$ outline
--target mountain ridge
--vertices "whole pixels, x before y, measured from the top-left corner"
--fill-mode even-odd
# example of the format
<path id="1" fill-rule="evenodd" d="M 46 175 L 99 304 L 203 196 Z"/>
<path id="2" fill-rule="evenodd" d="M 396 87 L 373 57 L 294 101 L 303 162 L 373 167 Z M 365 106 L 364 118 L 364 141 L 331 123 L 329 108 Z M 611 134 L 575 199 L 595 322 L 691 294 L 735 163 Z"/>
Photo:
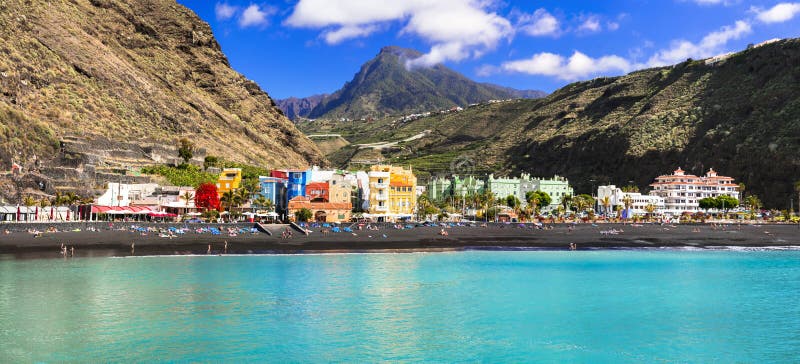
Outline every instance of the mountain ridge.
<path id="1" fill-rule="evenodd" d="M 570 84 L 541 99 L 484 104 L 456 113 L 450 113 L 398 123 L 391 119 L 374 123 L 313 124 L 302 127 L 307 132 L 341 133 L 352 144 L 401 139 L 431 129 L 426 137 L 377 152 L 346 147 L 328 156 L 334 164 L 346 165 L 355 160 L 383 158 L 387 162 L 411 165 L 422 175 L 460 173 L 451 166 L 466 165 L 478 173 L 514 174 L 524 171 L 540 176 L 560 175 L 568 177 L 578 193 L 589 193 L 600 184 L 636 185 L 645 190 L 656 176 L 669 173 L 678 167 L 694 174 L 704 174 L 711 166 L 721 174 L 733 177 L 747 186 L 745 194 L 757 194 L 768 208 L 789 209 L 794 184 L 800 177 L 800 39 L 789 39 L 750 48 L 726 57 L 687 61 L 671 66 L 640 70 L 620 77 L 604 77 Z M 472 162 L 454 164 L 455 160 Z"/>
<path id="2" fill-rule="evenodd" d="M 342 88 L 320 99 L 292 98 L 276 101 L 287 115 L 293 116 L 293 120 L 300 118 L 352 118 L 379 117 L 444 109 L 497 99 L 529 97 L 540 97 L 546 94 L 542 91 L 528 90 L 519 90 L 492 84 L 475 82 L 441 64 L 430 67 L 417 67 L 410 70 L 406 65 L 407 61 L 423 55 L 416 50 L 393 46 L 386 46 L 381 49 L 376 57 L 364 63 L 352 79 L 344 84 Z M 298 113 L 297 104 L 314 105 L 310 109 L 304 108 Z"/>

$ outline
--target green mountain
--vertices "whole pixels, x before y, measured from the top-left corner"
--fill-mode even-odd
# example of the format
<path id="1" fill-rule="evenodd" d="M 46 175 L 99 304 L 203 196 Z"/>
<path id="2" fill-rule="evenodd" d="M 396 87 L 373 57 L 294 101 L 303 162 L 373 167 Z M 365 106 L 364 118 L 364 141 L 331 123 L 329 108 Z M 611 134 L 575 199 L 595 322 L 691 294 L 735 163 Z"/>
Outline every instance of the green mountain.
<path id="1" fill-rule="evenodd" d="M 369 117 L 375 118 L 390 115 L 397 115 L 438 110 L 496 99 L 545 96 L 543 91 L 522 91 L 490 84 L 477 83 L 442 65 L 425 68 L 408 69 L 405 61 L 420 57 L 420 53 L 414 50 L 391 46 L 382 48 L 377 56 L 364 64 L 356 75 L 339 90 L 319 100 L 309 100 L 304 105 L 314 105 L 311 109 L 298 113 L 291 105 L 297 105 L 297 100 L 279 100 L 277 104 L 291 117 L 327 118 L 331 119 L 346 118 L 355 119 Z"/>
<path id="2" fill-rule="evenodd" d="M 388 118 L 374 123 L 313 124 L 303 126 L 305 131 L 340 133 L 353 144 L 400 140 L 430 130 L 423 138 L 381 149 L 348 146 L 328 155 L 333 163 L 346 164 L 360 160 L 384 158 L 388 161 L 413 165 L 419 171 L 432 174 L 458 172 L 464 169 L 477 172 L 516 173 L 526 171 L 542 176 L 557 174 L 568 177 L 582 194 L 598 184 L 628 185 L 630 180 L 645 190 L 657 175 L 670 173 L 679 166 L 695 174 L 702 174 L 710 167 L 747 185 L 747 194 L 754 193 L 769 207 L 783 209 L 789 208 L 794 182 L 800 180 L 800 39 L 791 39 L 753 47 L 716 62 L 690 60 L 673 66 L 643 70 L 619 77 L 603 78 L 570 84 L 542 99 L 485 104 L 462 111 L 400 123 Z"/>
<path id="3" fill-rule="evenodd" d="M 12 180 L 6 174 L 0 175 L 0 183 L 6 196 L 43 192 L 26 190 L 27 186 L 45 185 L 45 193 L 52 193 L 57 189 L 83 192 L 101 188 L 109 173 L 143 165 L 168 162 L 176 157 L 176 139 L 187 136 L 199 147 L 196 156 L 211 154 L 230 161 L 266 166 L 298 167 L 325 161 L 318 149 L 284 117 L 272 100 L 258 85 L 232 70 L 209 26 L 190 10 L 172 0 L 150 0 L 132 1 L 110 0 L 35 1 L 9 0 L 0 2 L 0 105 L 0 166 L 7 172 L 13 160 L 32 173 Z"/>

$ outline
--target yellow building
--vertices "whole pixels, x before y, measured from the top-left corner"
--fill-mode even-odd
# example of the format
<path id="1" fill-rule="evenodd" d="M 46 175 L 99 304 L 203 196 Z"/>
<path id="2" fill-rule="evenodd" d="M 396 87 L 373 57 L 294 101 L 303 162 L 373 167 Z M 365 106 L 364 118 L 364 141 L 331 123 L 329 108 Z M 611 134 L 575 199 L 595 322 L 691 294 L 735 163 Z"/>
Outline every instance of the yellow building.
<path id="1" fill-rule="evenodd" d="M 351 197 L 352 195 L 352 186 L 349 180 L 345 178 L 344 174 L 334 173 L 329 182 L 329 202 L 336 203 L 352 203 Z"/>
<path id="2" fill-rule="evenodd" d="M 239 188 L 241 184 L 242 178 L 242 172 L 240 168 L 225 168 L 221 173 L 216 184 L 218 190 L 218 194 L 221 196 L 224 192 L 235 190 Z"/>
<path id="3" fill-rule="evenodd" d="M 417 180 L 412 170 L 388 165 L 376 165 L 371 167 L 370 173 L 368 173 L 370 181 L 370 207 L 369 212 L 377 217 L 379 221 L 394 220 L 405 217 L 412 217 L 415 211 L 417 199 L 416 196 L 416 190 Z"/>

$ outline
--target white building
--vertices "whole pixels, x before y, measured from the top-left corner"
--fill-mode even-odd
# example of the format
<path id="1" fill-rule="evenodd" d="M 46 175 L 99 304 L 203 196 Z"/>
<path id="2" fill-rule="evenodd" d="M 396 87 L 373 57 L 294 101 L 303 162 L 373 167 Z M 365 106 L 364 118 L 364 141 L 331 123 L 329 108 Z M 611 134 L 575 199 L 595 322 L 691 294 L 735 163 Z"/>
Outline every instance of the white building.
<path id="1" fill-rule="evenodd" d="M 717 197 L 724 194 L 739 200 L 738 186 L 732 177 L 718 176 L 712 167 L 704 176 L 700 177 L 686 173 L 679 167 L 672 175 L 664 175 L 657 177 L 655 182 L 650 185 L 654 188 L 649 194 L 665 198 L 665 212 L 674 215 L 679 215 L 685 212 L 695 213 L 700 211 L 699 200 L 710 197 Z"/>
<path id="2" fill-rule="evenodd" d="M 650 204 L 655 207 L 653 213 L 657 215 L 663 214 L 665 210 L 665 199 L 659 196 L 653 195 L 642 195 L 641 193 L 625 192 L 613 185 L 599 186 L 597 194 L 597 200 L 601 210 L 605 208 L 602 201 L 608 196 L 610 205 L 612 211 L 616 211 L 616 206 L 624 206 L 627 198 L 632 206 L 628 206 L 631 216 L 640 215 L 644 215 L 648 213 L 647 209 Z"/>
<path id="3" fill-rule="evenodd" d="M 112 182 L 108 182 L 106 192 L 96 199 L 96 205 L 105 206 L 130 206 L 132 201 L 143 200 L 145 197 L 153 195 L 158 187 L 158 184 L 123 184 Z"/>

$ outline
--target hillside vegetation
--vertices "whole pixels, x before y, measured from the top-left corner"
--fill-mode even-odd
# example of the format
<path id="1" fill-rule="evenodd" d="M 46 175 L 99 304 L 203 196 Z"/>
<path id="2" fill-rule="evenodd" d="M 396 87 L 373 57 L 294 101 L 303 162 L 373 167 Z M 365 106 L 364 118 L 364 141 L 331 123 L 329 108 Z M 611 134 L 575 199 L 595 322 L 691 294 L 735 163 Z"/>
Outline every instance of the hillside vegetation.
<path id="1" fill-rule="evenodd" d="M 746 184 L 749 193 L 756 193 L 769 207 L 788 208 L 793 182 L 800 179 L 800 40 L 792 39 L 744 50 L 717 64 L 691 60 L 669 67 L 642 70 L 621 77 L 603 78 L 571 84 L 542 99 L 513 101 L 470 108 L 461 112 L 398 123 L 387 119 L 364 126 L 368 133 L 352 133 L 354 126 L 350 124 L 317 125 L 315 132 L 343 132 L 351 143 L 379 140 L 394 140 L 428 129 L 434 130 L 429 137 L 383 152 L 382 156 L 395 163 L 406 163 L 433 174 L 450 172 L 454 158 L 471 159 L 477 172 L 513 173 L 528 171 L 539 176 L 564 175 L 576 185 L 579 192 L 586 192 L 602 183 L 626 185 L 631 181 L 645 189 L 657 175 L 669 173 L 679 166 L 692 173 L 701 174 L 711 167 Z M 337 163 L 348 164 L 349 153 L 339 151 L 330 155 Z"/>
<path id="2" fill-rule="evenodd" d="M 197 145 L 198 151 L 224 157 L 229 160 L 248 164 L 281 167 L 298 167 L 325 162 L 319 150 L 285 117 L 266 93 L 257 85 L 231 69 L 209 26 L 191 11 L 172 0 L 123 1 L 119 0 L 7 0 L 0 2 L 0 144 L 0 165 L 6 170 L 12 160 L 24 164 L 26 170 L 41 169 L 47 180 L 62 179 L 66 189 L 83 180 L 95 180 L 90 171 L 165 162 L 163 156 L 172 156 L 177 138 L 188 137 Z M 67 166 L 73 171 L 51 170 Z"/>

